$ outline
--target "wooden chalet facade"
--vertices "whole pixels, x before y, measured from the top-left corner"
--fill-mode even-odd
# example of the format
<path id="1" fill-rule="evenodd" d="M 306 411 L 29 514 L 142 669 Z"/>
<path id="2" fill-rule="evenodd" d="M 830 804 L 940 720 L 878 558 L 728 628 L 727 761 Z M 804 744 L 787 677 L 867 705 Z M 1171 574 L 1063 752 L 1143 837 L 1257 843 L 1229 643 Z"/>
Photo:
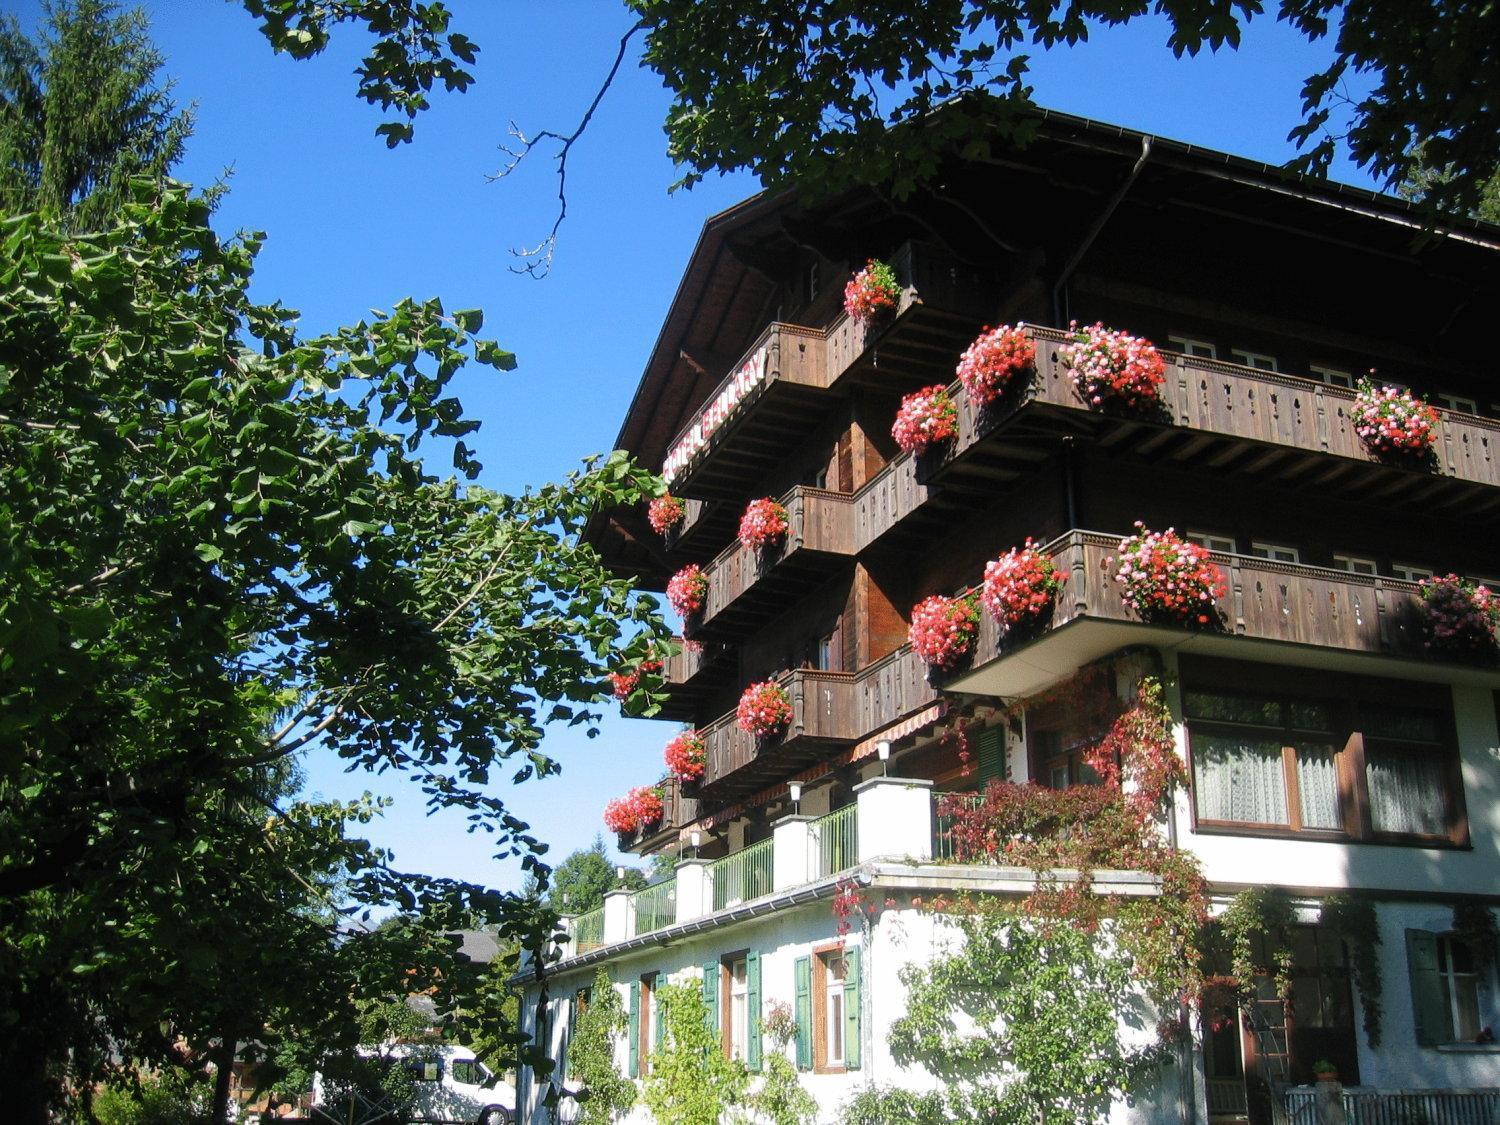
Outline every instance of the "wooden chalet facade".
<path id="1" fill-rule="evenodd" d="M 1026 708 L 1059 686 L 1133 659 L 1165 676 L 1193 791 L 1183 795 L 1172 829 L 1199 857 L 1216 893 L 1278 884 L 1299 896 L 1298 989 L 1319 999 L 1269 1033 L 1244 1026 L 1202 1033 L 1190 1078 L 1142 1120 L 1269 1121 L 1287 1112 L 1280 1091 L 1308 1081 L 1315 1058 L 1338 1063 L 1345 1085 L 1400 1088 L 1500 1086 L 1500 1054 L 1472 1041 L 1500 1017 L 1493 957 L 1475 968 L 1447 930 L 1450 904 L 1500 904 L 1500 673 L 1494 664 L 1445 657 L 1424 643 L 1419 579 L 1448 573 L 1500 580 L 1500 357 L 1485 346 L 1500 311 L 1500 228 L 1462 223 L 1433 238 L 1406 203 L 1335 185 L 1285 178 L 1276 169 L 1115 127 L 1044 112 L 1035 142 L 953 163 L 935 187 L 899 204 L 872 192 L 803 205 L 794 194 L 758 196 L 708 221 L 645 369 L 617 442 L 644 465 L 664 472 L 686 518 L 665 537 L 642 510 L 600 513 L 587 536 L 618 570 L 659 591 L 681 566 L 697 563 L 709 581 L 702 611 L 683 622 L 684 649 L 667 661 L 665 718 L 695 727 L 707 745 L 706 773 L 697 783 L 664 782 L 665 814 L 629 846 L 725 869 L 734 856 L 765 848 L 785 823 L 862 809 L 871 779 L 890 775 L 942 792 L 1006 774 L 1048 786 L 1080 782 L 1075 719 L 1054 705 Z M 986 614 L 975 652 L 960 670 L 934 675 L 907 644 L 910 608 L 932 594 L 952 595 L 981 580 L 986 562 L 1031 537 L 1068 578 L 1050 620 L 1025 642 L 1007 643 Z M 1174 529 L 1211 550 L 1226 579 L 1218 630 L 1184 631 L 1144 622 L 1122 603 L 1111 557 L 1135 523 Z M 1153 340 L 1168 360 L 1157 417 L 1121 416 L 1081 402 L 1059 354 L 1069 322 L 1098 322 Z M 789 920 L 755 958 L 755 1000 L 790 997 L 804 961 L 817 973 L 833 936 L 826 887 L 839 862 L 913 855 L 905 829 L 865 823 L 848 855 L 814 843 L 803 881 L 826 889 L 812 914 L 787 897 Z M 1318 901 L 1337 890 L 1379 901 L 1386 973 L 1386 1043 L 1374 1049 L 1360 1035 L 1345 951 L 1318 935 Z M 1382 463 L 1353 430 L 1356 381 L 1373 369 L 1440 408 L 1429 464 Z M 1037 370 L 1021 390 L 985 408 L 975 408 L 954 383 L 956 360 L 983 327 L 1028 324 Z M 620 966 L 635 1008 L 659 955 L 639 925 L 563 951 L 554 995 L 565 997 L 593 960 Z M 830 1121 L 847 1082 L 900 1082 L 879 1039 L 889 1019 L 866 988 L 849 1034 L 863 1036 L 865 1075 L 830 1064 L 817 1046 L 809 1077 Z M 900 452 L 890 426 L 904 393 L 953 383 L 960 410 L 958 438 L 920 456 Z M 843 311 L 844 282 L 871 257 L 891 264 L 902 288 L 896 314 L 875 326 L 861 325 Z M 744 943 L 732 893 L 702 904 L 699 923 L 680 962 L 712 967 Z M 735 707 L 746 684 L 772 679 L 787 689 L 793 720 L 773 739 L 754 739 L 736 724 Z M 741 547 L 737 524 L 749 501 L 771 496 L 786 506 L 786 540 L 767 551 Z M 726 1050 L 747 1034 L 731 1026 L 739 961 L 722 960 Z M 743 902 L 790 892 L 779 854 L 766 886 L 744 883 Z M 680 881 L 664 927 L 693 917 Z M 978 725 L 973 758 L 953 733 Z"/>

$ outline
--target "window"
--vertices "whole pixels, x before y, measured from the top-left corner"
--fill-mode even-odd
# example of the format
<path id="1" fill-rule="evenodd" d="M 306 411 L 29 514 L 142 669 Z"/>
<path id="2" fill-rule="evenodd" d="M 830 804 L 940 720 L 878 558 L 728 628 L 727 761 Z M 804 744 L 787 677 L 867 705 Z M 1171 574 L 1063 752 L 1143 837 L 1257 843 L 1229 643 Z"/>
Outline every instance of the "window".
<path id="1" fill-rule="evenodd" d="M 1479 414 L 1477 400 L 1464 396 L 1460 396 L 1445 392 L 1438 392 L 1433 397 L 1433 402 L 1438 406 L 1448 410 L 1475 415 Z"/>
<path id="2" fill-rule="evenodd" d="M 1433 569 L 1398 562 L 1392 564 L 1392 574 L 1399 579 L 1416 582 L 1433 577 L 1434 573 Z"/>
<path id="3" fill-rule="evenodd" d="M 1080 784 L 1097 784 L 1100 780 L 1097 773 L 1084 760 L 1086 752 L 1097 740 L 1097 736 L 1085 737 L 1078 731 L 1032 729 L 1029 733 L 1033 759 L 1033 776 L 1043 787 L 1061 789 Z"/>
<path id="4" fill-rule="evenodd" d="M 808 475 L 806 483 L 809 487 L 826 490 L 828 488 L 829 466 L 825 463 L 812 470 Z"/>
<path id="5" fill-rule="evenodd" d="M 798 958 L 795 964 L 797 1039 L 797 1062 L 799 1067 L 823 1072 L 857 1069 L 860 1064 L 860 950 L 839 944 L 815 948 L 812 957 Z"/>
<path id="6" fill-rule="evenodd" d="M 411 1059 L 406 1063 L 406 1068 L 414 1080 L 428 1082 L 440 1082 L 442 1078 L 443 1064 L 441 1059 Z"/>
<path id="7" fill-rule="evenodd" d="M 455 1083 L 482 1086 L 489 1082 L 493 1077 L 483 1064 L 474 1059 L 457 1059 L 452 1062 L 452 1076 Z"/>
<path id="8" fill-rule="evenodd" d="M 759 1071 L 761 1063 L 761 1039 L 759 1031 L 761 1010 L 760 957 L 755 950 L 743 950 L 723 957 L 719 962 L 705 965 L 704 993 L 709 1009 L 710 1026 L 719 1026 L 722 1047 L 728 1057 L 743 1060 L 752 1071 Z"/>
<path id="9" fill-rule="evenodd" d="M 1188 541 L 1211 551 L 1232 554 L 1236 552 L 1236 542 L 1233 537 L 1200 531 L 1187 531 L 1184 536 Z"/>
<path id="10" fill-rule="evenodd" d="M 808 266 L 806 277 L 807 298 L 809 302 L 815 299 L 819 293 L 820 283 L 820 274 L 819 263 L 815 258 Z"/>
<path id="11" fill-rule="evenodd" d="M 1274 372 L 1278 370 L 1277 360 L 1273 356 L 1236 349 L 1232 349 L 1230 354 L 1233 362 L 1262 371 Z"/>
<path id="12" fill-rule="evenodd" d="M 1366 575 L 1374 575 L 1378 573 L 1378 568 L 1375 560 L 1363 557 L 1343 554 L 1334 554 L 1333 559 L 1335 568 L 1351 573 Z"/>
<path id="13" fill-rule="evenodd" d="M 1186 356 L 1211 359 L 1217 359 L 1217 350 L 1215 344 L 1196 339 L 1178 336 L 1169 336 L 1167 342 L 1168 348 Z"/>
<path id="14" fill-rule="evenodd" d="M 1189 733 L 1194 810 L 1200 827 L 1249 829 L 1425 844 L 1467 841 L 1450 699 L 1446 689 L 1330 674 L 1320 676 L 1316 685 L 1295 671 L 1203 659 L 1192 667 L 1226 669 L 1220 674 L 1185 673 L 1183 701 Z"/>
<path id="15" fill-rule="evenodd" d="M 659 974 L 650 971 L 631 983 L 627 1048 L 627 1076 L 633 1078 L 649 1073 L 649 1056 L 654 1047 L 660 1043 L 662 1035 L 657 1004 L 657 986 Z"/>
<path id="16" fill-rule="evenodd" d="M 1469 944 L 1459 934 L 1409 930 L 1406 934 L 1409 972 L 1418 1044 L 1429 1046 L 1446 1043 L 1475 1042 L 1485 1025 L 1481 1013 L 1481 995 L 1488 990 L 1488 969 Z"/>
<path id="17" fill-rule="evenodd" d="M 1288 563 L 1300 563 L 1300 553 L 1297 547 L 1253 541 L 1250 552 L 1252 556 L 1273 561 Z"/>
<path id="18" fill-rule="evenodd" d="M 823 955 L 820 959 L 822 965 L 824 986 L 822 1030 L 824 1047 L 824 1065 L 828 1067 L 842 1067 L 844 1062 L 844 994 L 847 966 L 842 950 Z"/>
<path id="19" fill-rule="evenodd" d="M 1309 367 L 1312 377 L 1326 384 L 1350 389 L 1354 388 L 1354 379 L 1351 373 L 1347 371 L 1333 368 L 1315 366 Z"/>
<path id="20" fill-rule="evenodd" d="M 728 1016 L 729 1020 L 730 1057 L 741 1060 L 746 1058 L 748 1043 L 748 968 L 746 959 L 741 958 L 732 962 L 728 965 L 730 1000 Z"/>
<path id="21" fill-rule="evenodd" d="M 836 630 L 815 640 L 812 665 L 816 669 L 826 671 L 838 671 L 836 654 L 839 650 L 839 634 Z"/>

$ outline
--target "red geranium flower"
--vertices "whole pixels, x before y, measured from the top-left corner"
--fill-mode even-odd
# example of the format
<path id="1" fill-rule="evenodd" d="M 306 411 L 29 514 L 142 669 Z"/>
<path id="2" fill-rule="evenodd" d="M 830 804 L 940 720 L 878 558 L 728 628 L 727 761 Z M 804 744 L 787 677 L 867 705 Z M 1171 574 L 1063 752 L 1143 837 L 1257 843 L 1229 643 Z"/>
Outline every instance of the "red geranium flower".
<path id="1" fill-rule="evenodd" d="M 934 444 L 957 437 L 958 431 L 958 415 L 956 406 L 945 387 L 934 385 L 909 394 L 904 397 L 892 428 L 892 436 L 903 451 L 921 454 Z"/>
<path id="2" fill-rule="evenodd" d="M 673 527 L 682 522 L 685 515 L 685 506 L 681 500 L 668 493 L 651 500 L 648 506 L 648 521 L 653 530 L 658 534 L 664 535 Z"/>
<path id="3" fill-rule="evenodd" d="M 1159 399 L 1159 389 L 1165 381 L 1165 362 L 1155 347 L 1149 341 L 1107 328 L 1101 322 L 1080 330 L 1075 322 L 1069 322 L 1075 343 L 1062 346 L 1059 353 L 1064 363 L 1070 367 L 1077 392 L 1084 402 L 1094 407 L 1112 404 L 1132 410 Z"/>
<path id="4" fill-rule="evenodd" d="M 623 797 L 614 799 L 607 803 L 603 815 L 605 826 L 617 833 L 632 833 L 660 822 L 664 809 L 660 794 L 655 787 L 644 786 L 633 788 Z"/>
<path id="5" fill-rule="evenodd" d="M 1406 391 L 1389 386 L 1377 387 L 1368 379 L 1361 379 L 1357 384 L 1354 429 L 1370 452 L 1376 455 L 1422 455 L 1431 450 L 1436 441 L 1436 430 L 1440 420 L 1436 409 Z"/>
<path id="6" fill-rule="evenodd" d="M 891 266 L 871 258 L 865 267 L 854 275 L 846 285 L 844 296 L 844 307 L 848 315 L 857 322 L 868 323 L 895 310 L 899 302 L 900 288 Z"/>
<path id="7" fill-rule="evenodd" d="M 738 529 L 738 541 L 748 549 L 762 549 L 785 537 L 789 530 L 789 516 L 785 507 L 769 497 L 750 501 L 743 514 Z"/>
<path id="8" fill-rule="evenodd" d="M 737 723 L 741 729 L 758 738 L 766 738 L 783 730 L 793 721 L 793 709 L 789 696 L 779 684 L 770 680 L 751 684 L 743 693 L 736 709 Z"/>
<path id="9" fill-rule="evenodd" d="M 971 649 L 978 632 L 979 620 L 978 609 L 972 596 L 952 598 L 934 594 L 922 600 L 912 609 L 909 638 L 914 652 L 927 664 L 941 668 L 950 668 L 958 663 Z"/>
<path id="10" fill-rule="evenodd" d="M 972 342 L 961 358 L 956 373 L 970 399 L 981 407 L 999 397 L 1019 375 L 1034 368 L 1036 350 L 1033 342 L 1024 330 L 1024 323 L 1013 327 L 1006 325 L 986 330 Z"/>
<path id="11" fill-rule="evenodd" d="M 680 615 L 687 617 L 700 611 L 705 604 L 708 591 L 708 579 L 698 564 L 690 564 L 677 572 L 669 581 L 666 593 L 669 602 Z"/>
<path id="12" fill-rule="evenodd" d="M 982 603 L 991 616 L 1008 629 L 1025 626 L 1042 617 L 1052 606 L 1056 596 L 1064 584 L 1064 578 L 1057 570 L 1049 557 L 1038 550 L 1029 537 L 1022 548 L 1013 549 L 987 564 L 981 595 Z"/>
<path id="13" fill-rule="evenodd" d="M 1146 621 L 1206 625 L 1217 619 L 1215 600 L 1225 594 L 1226 586 L 1222 570 L 1212 562 L 1206 549 L 1181 538 L 1170 528 L 1163 532 L 1153 532 L 1136 522 L 1137 534 L 1120 541 L 1118 567 L 1114 580 L 1122 585 L 1121 601 L 1133 609 Z"/>
<path id="14" fill-rule="evenodd" d="M 694 729 L 679 734 L 669 741 L 664 750 L 664 760 L 669 771 L 681 780 L 694 780 L 704 777 L 706 765 L 706 743 Z"/>

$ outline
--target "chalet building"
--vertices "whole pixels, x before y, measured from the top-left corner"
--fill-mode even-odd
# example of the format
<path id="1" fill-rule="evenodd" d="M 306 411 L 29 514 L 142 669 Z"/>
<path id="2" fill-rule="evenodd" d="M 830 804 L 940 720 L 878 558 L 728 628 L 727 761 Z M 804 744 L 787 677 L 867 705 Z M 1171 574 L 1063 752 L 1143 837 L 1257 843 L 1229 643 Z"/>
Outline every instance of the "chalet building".
<path id="1" fill-rule="evenodd" d="M 705 224 L 624 421 L 617 445 L 665 476 L 686 514 L 663 536 L 635 509 L 599 513 L 586 534 L 614 567 L 658 591 L 688 563 L 701 567 L 708 590 L 662 673 L 669 699 L 660 717 L 696 729 L 707 750 L 701 779 L 662 781 L 664 814 L 628 841 L 636 852 L 677 856 L 676 877 L 575 919 L 547 972 L 548 1004 L 522 1007 L 566 1072 L 566 1039 L 598 965 L 605 965 L 631 1015 L 619 1066 L 644 1078 L 659 1031 L 652 994 L 667 980 L 698 981 L 727 1053 L 762 1065 L 761 1013 L 783 1001 L 797 1014 L 796 1059 L 826 1121 L 864 1085 L 931 1088 L 933 1079 L 892 1059 L 887 1031 L 905 1012 L 900 969 L 927 956 L 946 922 L 920 901 L 952 893 L 1025 894 L 1031 876 L 1002 864 L 954 863 L 937 796 L 1004 778 L 1053 788 L 1090 782 L 1082 751 L 1100 735 L 1080 697 L 1127 698 L 1142 674 L 1160 677 L 1188 780 L 1162 830 L 1201 862 L 1217 910 L 1246 888 L 1283 887 L 1296 907 L 1290 1008 L 1274 996 L 1216 1027 L 1198 1019 L 1179 1060 L 1115 1120 L 1206 1122 L 1310 1121 L 1314 1063 L 1333 1062 L 1351 1105 L 1378 1098 L 1440 1123 L 1500 1119 L 1500 996 L 1495 949 L 1471 925 L 1500 907 L 1500 665 L 1434 644 L 1420 582 L 1435 575 L 1500 580 L 1500 357 L 1488 348 L 1500 313 L 1500 228 L 1474 221 L 1428 236 L 1406 202 L 1117 127 L 1043 111 L 1034 143 L 951 164 L 933 189 L 898 203 L 873 191 L 803 205 L 794 193 L 754 196 Z M 986 612 L 966 660 L 946 672 L 925 665 L 907 639 L 913 606 L 976 588 L 990 561 L 1030 538 L 1066 580 L 1048 616 L 1025 636 L 1008 636 Z M 1117 555 L 1138 521 L 1201 545 L 1225 579 L 1208 624 L 1163 625 L 1122 601 Z M 1069 324 L 1102 324 L 1153 341 L 1166 363 L 1156 411 L 1102 409 L 1080 398 L 1065 352 Z M 1356 432 L 1357 382 L 1372 371 L 1436 407 L 1429 455 L 1392 463 Z M 954 382 L 958 358 L 984 328 L 1025 324 L 1036 358 L 1021 386 L 982 409 Z M 1382 1010 L 1379 1046 L 1369 1045 L 1347 944 L 1322 923 L 1325 900 L 1349 892 L 1375 903 Z M 952 383 L 957 435 L 918 455 L 899 449 L 891 428 L 905 394 Z M 845 313 L 845 283 L 872 258 L 892 266 L 900 292 L 892 314 L 864 323 Z M 753 738 L 735 718 L 743 690 L 769 680 L 783 688 L 791 718 L 774 737 Z M 780 541 L 757 551 L 736 539 L 748 501 L 778 498 L 790 525 Z M 1107 892 L 1158 893 L 1140 872 L 1100 873 Z M 543 1087 L 522 1075 L 521 1119 L 543 1120 Z M 855 897 L 874 908 L 842 920 L 833 903 Z M 658 762 L 641 762 L 643 785 L 663 776 Z"/>

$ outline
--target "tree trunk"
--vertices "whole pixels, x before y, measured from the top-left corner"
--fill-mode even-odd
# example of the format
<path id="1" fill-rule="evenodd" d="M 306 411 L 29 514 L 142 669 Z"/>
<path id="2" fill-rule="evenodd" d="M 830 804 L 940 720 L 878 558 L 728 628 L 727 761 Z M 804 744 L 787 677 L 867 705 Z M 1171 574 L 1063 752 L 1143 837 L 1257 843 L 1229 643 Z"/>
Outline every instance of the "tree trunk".
<path id="1" fill-rule="evenodd" d="M 212 1056 L 216 1069 L 210 1119 L 212 1125 L 229 1125 L 228 1104 L 233 1063 L 236 1051 L 237 1041 L 231 1037 L 225 1037 L 213 1052 Z"/>

